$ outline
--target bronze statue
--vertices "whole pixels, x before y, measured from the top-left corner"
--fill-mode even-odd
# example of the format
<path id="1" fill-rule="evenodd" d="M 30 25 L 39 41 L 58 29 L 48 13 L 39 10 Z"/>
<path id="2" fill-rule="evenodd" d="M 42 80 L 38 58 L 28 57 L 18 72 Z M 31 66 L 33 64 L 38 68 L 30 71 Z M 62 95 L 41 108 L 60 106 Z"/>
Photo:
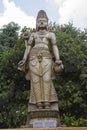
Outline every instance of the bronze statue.
<path id="1" fill-rule="evenodd" d="M 25 71 L 27 65 L 28 69 L 28 72 L 26 76 L 27 79 L 30 80 L 31 84 L 30 93 L 29 105 L 29 109 L 30 111 L 38 109 L 47 109 L 58 110 L 58 103 L 57 105 L 58 100 L 57 96 L 53 83 L 52 79 L 52 75 L 53 71 L 55 71 L 60 72 L 63 68 L 62 61 L 60 60 L 58 48 L 56 44 L 56 38 L 54 33 L 49 31 L 48 28 L 48 18 L 45 11 L 44 10 L 40 10 L 38 13 L 36 21 L 36 31 L 30 34 L 27 32 L 22 36 L 25 38 L 26 48 L 24 55 L 23 60 L 20 61 L 18 65 L 20 70 Z M 49 46 L 53 47 L 52 48 L 55 60 L 54 62 L 52 52 L 50 52 Z"/>

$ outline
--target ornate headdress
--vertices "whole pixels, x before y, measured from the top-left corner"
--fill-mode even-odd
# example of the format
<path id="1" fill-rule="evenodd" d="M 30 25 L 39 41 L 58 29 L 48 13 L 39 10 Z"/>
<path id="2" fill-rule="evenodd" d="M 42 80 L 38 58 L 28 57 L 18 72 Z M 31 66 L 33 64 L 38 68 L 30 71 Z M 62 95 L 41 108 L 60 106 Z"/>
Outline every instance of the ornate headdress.
<path id="1" fill-rule="evenodd" d="M 48 19 L 49 20 L 45 11 L 44 10 L 40 10 L 38 13 L 36 21 L 40 18 L 46 18 L 47 20 L 48 23 Z"/>

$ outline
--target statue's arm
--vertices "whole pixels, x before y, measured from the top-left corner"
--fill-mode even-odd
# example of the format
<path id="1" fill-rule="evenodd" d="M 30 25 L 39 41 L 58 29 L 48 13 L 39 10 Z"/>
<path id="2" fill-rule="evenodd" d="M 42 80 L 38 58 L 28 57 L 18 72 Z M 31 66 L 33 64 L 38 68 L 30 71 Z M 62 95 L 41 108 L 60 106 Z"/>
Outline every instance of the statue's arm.
<path id="1" fill-rule="evenodd" d="M 52 35 L 50 37 L 52 46 L 53 52 L 55 59 L 56 63 L 58 61 L 60 61 L 59 50 L 56 43 L 56 38 L 54 33 L 49 34 Z"/>
<path id="2" fill-rule="evenodd" d="M 29 55 L 31 49 L 33 45 L 34 39 L 34 33 L 32 33 L 27 43 L 27 44 L 23 58 L 23 60 L 25 60 L 26 61 Z"/>
<path id="3" fill-rule="evenodd" d="M 56 60 L 60 60 L 59 53 L 59 51 L 57 45 L 53 45 L 53 52 Z"/>
<path id="4" fill-rule="evenodd" d="M 55 73 L 56 73 L 60 74 L 64 68 L 64 67 L 61 60 L 60 61 L 59 50 L 56 43 L 56 38 L 54 33 L 51 33 L 51 42 L 52 46 L 55 59 L 55 63 L 53 67 Z"/>
<path id="5" fill-rule="evenodd" d="M 24 54 L 23 59 L 18 63 L 19 67 L 20 70 L 20 67 L 24 65 L 26 62 L 29 56 L 30 51 L 33 45 L 34 39 L 34 34 L 31 34 L 31 35 L 27 43 L 27 44 Z"/>
<path id="6" fill-rule="evenodd" d="M 23 55 L 23 60 L 25 60 L 25 63 L 29 55 L 30 49 L 31 51 L 31 46 L 28 45 L 25 50 L 24 57 Z"/>

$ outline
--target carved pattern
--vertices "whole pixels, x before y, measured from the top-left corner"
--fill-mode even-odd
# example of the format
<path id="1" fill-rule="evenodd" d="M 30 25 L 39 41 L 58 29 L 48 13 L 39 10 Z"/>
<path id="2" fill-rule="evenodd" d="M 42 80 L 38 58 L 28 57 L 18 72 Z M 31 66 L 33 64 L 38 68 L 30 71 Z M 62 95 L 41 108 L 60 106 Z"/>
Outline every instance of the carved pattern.
<path id="1" fill-rule="evenodd" d="M 29 115 L 30 120 L 31 119 L 38 118 L 58 118 L 59 113 L 57 112 L 59 111 L 55 111 L 49 110 L 51 111 L 47 110 L 43 111 L 45 110 L 38 111 L 40 110 L 36 111 L 33 111 L 28 113 Z"/>

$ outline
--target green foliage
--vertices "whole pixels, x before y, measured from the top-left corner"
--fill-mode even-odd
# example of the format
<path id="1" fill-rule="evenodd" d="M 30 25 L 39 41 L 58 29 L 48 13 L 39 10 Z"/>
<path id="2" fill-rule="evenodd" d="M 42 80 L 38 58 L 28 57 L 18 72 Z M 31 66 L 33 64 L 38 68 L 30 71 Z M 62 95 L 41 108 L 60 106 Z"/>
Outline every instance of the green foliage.
<path id="1" fill-rule="evenodd" d="M 4 25 L 2 29 L 0 29 L 0 46 L 3 45 L 1 46 L 10 47 L 11 48 L 12 46 L 13 48 L 16 43 L 18 39 L 18 31 L 20 27 L 16 24 L 13 22 L 9 23 L 8 25 Z"/>
<path id="2" fill-rule="evenodd" d="M 49 29 L 54 31 L 55 35 L 56 33 L 57 42 L 60 54 L 60 57 L 63 62 L 64 66 L 64 70 L 61 75 L 57 75 L 55 80 L 54 82 L 55 86 L 58 96 L 59 100 L 58 104 L 60 110 L 61 122 L 67 126 L 87 126 L 87 30 L 81 31 L 82 30 L 76 28 L 70 23 L 66 25 L 62 25 L 60 26 L 54 23 L 49 25 Z M 26 120 L 27 112 L 27 106 L 29 98 L 29 82 L 25 80 L 25 74 L 17 70 L 18 63 L 22 58 L 24 53 L 25 47 L 24 42 L 21 36 L 23 36 L 21 34 L 18 38 L 18 28 L 19 26 L 13 23 L 7 25 L 1 30 L 0 35 L 0 128 L 9 128 L 18 127 L 24 124 L 25 124 Z M 24 27 L 21 32 L 23 32 L 28 28 Z M 33 30 L 29 28 L 30 32 L 31 31 Z M 10 39 L 14 39 L 11 42 Z"/>
<path id="3" fill-rule="evenodd" d="M 62 120 L 66 125 L 67 123 L 67 126 L 76 127 L 80 126 L 78 127 L 82 126 L 81 127 L 87 126 L 87 119 L 85 118 L 81 118 L 77 119 L 73 116 L 71 116 L 63 115 Z"/>
<path id="4" fill-rule="evenodd" d="M 7 53 L 3 52 L 3 54 L 1 58 L 0 66 L 0 76 L 1 74 L 0 83 L 0 92 L 1 90 L 0 97 L 0 108 L 1 112 L 0 119 L 0 126 L 1 128 L 16 127 L 21 125 L 21 121 L 23 124 L 23 122 L 25 123 L 27 108 L 28 97 L 29 85 L 27 81 L 25 79 L 24 73 L 19 72 L 17 69 L 17 65 L 19 61 L 22 57 L 24 50 L 24 44 L 20 39 L 17 44 L 14 48 L 9 50 Z"/>
<path id="5" fill-rule="evenodd" d="M 2 52 L 0 54 L 0 87 L 0 128 L 4 128 L 17 127 L 21 125 L 21 121 L 23 125 L 25 122 L 26 117 L 27 113 L 27 105 L 29 97 L 29 84 L 25 79 L 25 74 L 17 70 L 18 64 L 18 63 L 22 58 L 24 52 L 25 46 L 22 39 L 17 40 L 18 38 L 17 36 L 17 39 L 13 39 L 17 41 L 16 42 L 13 48 L 9 48 L 8 50 L 8 45 L 3 45 L 2 48 Z M 4 50 L 4 46 L 7 50 L 7 51 Z"/>
<path id="6" fill-rule="evenodd" d="M 87 126 L 87 118 L 86 120 L 87 114 L 87 99 L 86 101 L 87 93 L 87 40 L 86 31 L 82 31 L 74 27 L 73 26 L 73 25 L 69 23 L 68 25 L 61 25 L 61 26 L 54 24 L 53 27 L 57 38 L 57 42 L 59 49 L 61 59 L 63 62 L 65 68 L 61 76 L 58 76 L 56 81 L 55 83 L 57 92 L 58 90 L 59 104 L 61 118 L 61 121 L 68 126 Z"/>

